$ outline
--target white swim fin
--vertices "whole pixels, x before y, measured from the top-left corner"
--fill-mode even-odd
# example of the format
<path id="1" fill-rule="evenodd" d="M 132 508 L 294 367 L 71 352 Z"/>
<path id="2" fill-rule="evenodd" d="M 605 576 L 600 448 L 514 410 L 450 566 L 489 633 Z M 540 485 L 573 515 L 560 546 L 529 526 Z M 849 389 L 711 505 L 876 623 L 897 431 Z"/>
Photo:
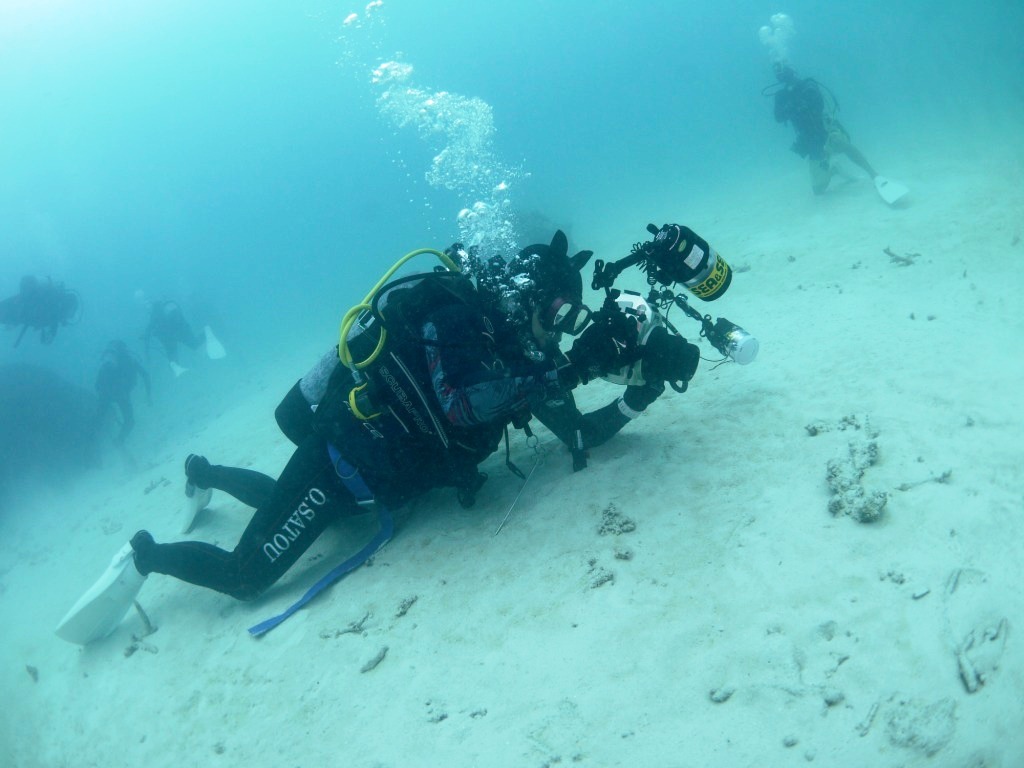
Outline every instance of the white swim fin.
<path id="1" fill-rule="evenodd" d="M 205 339 L 205 344 L 207 356 L 211 359 L 221 359 L 225 357 L 227 353 L 224 347 L 214 334 L 209 325 L 204 327 Z"/>
<path id="2" fill-rule="evenodd" d="M 175 362 L 171 361 L 169 365 L 176 378 L 179 377 L 187 371 L 188 369 L 182 366 Z"/>
<path id="3" fill-rule="evenodd" d="M 67 613 L 56 628 L 56 635 L 69 642 L 84 646 L 110 634 L 120 623 L 131 607 L 146 577 L 139 573 L 134 564 L 133 550 L 129 542 L 114 557 L 104 573 Z"/>
<path id="4" fill-rule="evenodd" d="M 904 199 L 909 192 L 908 188 L 899 182 L 882 176 L 876 176 L 874 179 L 875 188 L 882 199 L 889 205 L 895 205 Z"/>
<path id="5" fill-rule="evenodd" d="M 212 489 L 200 489 L 190 483 L 186 483 L 185 493 L 186 497 L 185 511 L 181 533 L 186 534 L 191 531 L 200 512 L 208 506 L 212 496 Z"/>

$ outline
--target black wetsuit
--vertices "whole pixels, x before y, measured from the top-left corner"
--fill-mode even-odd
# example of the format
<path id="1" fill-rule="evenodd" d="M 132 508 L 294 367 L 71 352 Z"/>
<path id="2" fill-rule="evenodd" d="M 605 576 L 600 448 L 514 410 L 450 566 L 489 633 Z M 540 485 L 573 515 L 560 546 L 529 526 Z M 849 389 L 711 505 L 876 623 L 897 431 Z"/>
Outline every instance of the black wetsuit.
<path id="1" fill-rule="evenodd" d="M 161 301 L 153 304 L 151 311 L 151 316 L 143 338 L 148 351 L 149 339 L 155 336 L 160 342 L 168 359 L 172 362 L 177 363 L 177 344 L 182 344 L 191 349 L 196 349 L 205 341 L 202 337 L 194 333 L 185 318 L 179 305 L 173 301 Z"/>
<path id="2" fill-rule="evenodd" d="M 580 460 L 579 452 L 601 445 L 615 435 L 628 423 L 642 414 L 665 390 L 667 382 L 672 382 L 675 390 L 682 392 L 695 373 L 700 359 L 699 349 L 676 334 L 671 334 L 663 327 L 656 327 L 645 334 L 640 350 L 640 358 L 634 363 L 616 373 L 616 378 L 627 384 L 621 394 L 605 406 L 586 414 L 580 414 L 570 391 L 554 408 L 552 401 L 533 405 L 533 414 L 574 452 L 574 468 L 579 469 L 586 464 Z"/>
<path id="3" fill-rule="evenodd" d="M 564 443 L 571 449 L 579 446 L 584 450 L 600 446 L 617 434 L 624 426 L 637 417 L 665 391 L 665 385 L 660 383 L 650 383 L 639 386 L 629 386 L 618 396 L 606 405 L 586 414 L 579 412 L 571 393 L 567 393 L 563 404 L 540 403 L 533 406 L 532 414 Z"/>
<path id="4" fill-rule="evenodd" d="M 257 509 L 233 552 L 200 542 L 156 544 L 145 531 L 132 538 L 137 568 L 143 573 L 162 573 L 242 599 L 253 599 L 280 578 L 331 523 L 363 510 L 338 476 L 328 450 L 329 443 L 357 469 L 380 501 L 393 508 L 433 487 L 455 487 L 462 492 L 479 487 L 477 464 L 498 447 L 506 424 L 515 412 L 547 397 L 558 378 L 553 362 L 533 363 L 521 359 L 508 364 L 497 354 L 508 348 L 488 334 L 478 312 L 459 304 L 429 313 L 422 335 L 435 342 L 418 348 L 418 359 L 406 360 L 425 392 L 434 397 L 437 417 L 443 420 L 448 449 L 440 450 L 435 439 L 396 428 L 399 419 L 380 418 L 366 423 L 355 418 L 346 405 L 350 386 L 338 387 L 351 372 L 339 365 L 334 350 L 289 392 L 276 411 L 278 424 L 298 446 L 277 481 L 253 471 L 190 462 L 189 479 L 199 487 L 218 487 Z M 313 416 L 309 403 L 319 404 Z"/>
<path id="5" fill-rule="evenodd" d="M 132 539 L 136 566 L 141 573 L 159 572 L 245 600 L 255 598 L 281 577 L 301 556 L 330 524 L 359 509 L 350 493 L 340 484 L 328 456 L 325 441 L 314 434 L 298 446 L 277 481 L 255 472 L 234 468 L 210 467 L 205 482 L 222 486 L 249 503 L 258 502 L 257 508 L 234 549 L 230 552 L 205 542 L 189 541 L 157 545 L 142 531 Z"/>
<path id="6" fill-rule="evenodd" d="M 774 113 L 776 121 L 782 123 L 789 121 L 796 131 L 796 140 L 792 146 L 792 150 L 801 156 L 819 159 L 824 156 L 824 149 L 828 136 L 828 129 L 825 123 L 824 115 L 826 104 L 819 84 L 811 78 L 795 80 L 777 92 L 774 98 Z"/>
<path id="7" fill-rule="evenodd" d="M 114 405 L 119 409 L 121 416 L 121 427 L 114 443 L 121 445 L 134 427 L 134 419 L 131 394 L 139 379 L 143 381 L 148 397 L 150 393 L 150 379 L 144 367 L 122 346 L 112 346 L 98 372 L 95 386 L 98 400 L 95 425 L 98 430 Z"/>

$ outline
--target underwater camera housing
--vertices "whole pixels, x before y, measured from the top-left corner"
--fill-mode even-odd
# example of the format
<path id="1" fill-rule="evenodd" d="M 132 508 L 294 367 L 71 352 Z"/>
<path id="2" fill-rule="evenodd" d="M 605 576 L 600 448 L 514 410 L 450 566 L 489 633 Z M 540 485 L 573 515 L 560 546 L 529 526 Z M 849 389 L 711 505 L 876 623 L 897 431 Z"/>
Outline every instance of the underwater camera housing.
<path id="1" fill-rule="evenodd" d="M 692 294 L 706 301 L 713 301 L 722 296 L 731 284 L 732 271 L 728 264 L 708 243 L 686 227 L 669 223 L 660 228 L 648 223 L 647 230 L 655 237 L 651 241 L 635 244 L 629 256 L 614 262 L 595 261 L 592 288 L 611 293 L 614 281 L 628 267 L 640 265 L 651 288 L 647 303 L 663 311 L 675 304 L 686 314 L 701 324 L 701 334 L 724 356 L 741 365 L 752 363 L 759 352 L 759 341 L 739 325 L 721 316 L 713 321 L 710 315 L 702 315 L 690 306 L 684 295 L 677 294 L 668 287 L 681 284 Z M 669 329 L 676 332 L 669 322 Z"/>

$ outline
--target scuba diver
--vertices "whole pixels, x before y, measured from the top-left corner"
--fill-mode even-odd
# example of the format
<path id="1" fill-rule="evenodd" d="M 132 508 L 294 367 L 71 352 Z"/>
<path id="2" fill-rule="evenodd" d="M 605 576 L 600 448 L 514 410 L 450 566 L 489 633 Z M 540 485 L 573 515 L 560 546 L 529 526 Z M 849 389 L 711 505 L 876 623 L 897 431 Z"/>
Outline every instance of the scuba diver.
<path id="1" fill-rule="evenodd" d="M 852 145 L 849 135 L 837 118 L 839 107 L 830 90 L 812 78 L 799 78 L 794 70 L 784 62 L 776 62 L 774 69 L 779 85 L 774 92 L 774 116 L 778 123 L 791 123 L 796 133 L 796 140 L 790 149 L 808 161 L 812 187 L 815 194 L 824 194 L 832 178 L 838 171 L 832 160 L 835 155 L 844 154 L 873 180 L 881 178 L 861 152 Z"/>
<path id="2" fill-rule="evenodd" d="M 55 282 L 49 277 L 44 283 L 31 274 L 21 278 L 19 293 L 0 302 L 0 322 L 9 327 L 23 326 L 14 344 L 15 348 L 19 345 L 29 328 L 40 331 L 40 341 L 45 345 L 52 343 L 60 326 L 76 323 L 80 307 L 80 301 L 77 293 L 64 287 L 63 283 Z"/>
<path id="3" fill-rule="evenodd" d="M 636 355 L 622 357 L 630 361 L 618 370 L 606 373 L 601 378 L 611 383 L 624 385 L 624 390 L 605 406 L 584 414 L 577 409 L 571 392 L 557 408 L 543 402 L 532 413 L 565 444 L 573 454 L 573 471 L 585 468 L 589 449 L 602 445 L 638 417 L 665 392 L 666 383 L 673 383 L 680 392 L 685 391 L 697 368 L 700 357 L 699 348 L 668 327 L 659 313 L 655 311 L 637 294 L 626 292 L 613 299 L 613 306 L 595 313 L 596 322 L 602 322 L 604 313 L 612 313 L 613 318 L 627 318 L 624 324 L 615 323 L 610 329 L 616 338 L 636 339 Z"/>
<path id="4" fill-rule="evenodd" d="M 659 228 L 652 224 L 647 227 L 654 239 L 635 244 L 629 256 L 612 263 L 596 261 L 591 288 L 606 291 L 603 307 L 592 315 L 593 324 L 602 324 L 619 345 L 621 368 L 602 375 L 601 379 L 625 386 L 623 392 L 603 407 L 583 415 L 577 408 L 570 392 L 558 409 L 545 402 L 534 408 L 533 414 L 572 450 L 574 471 L 586 467 L 587 451 L 604 443 L 647 409 L 668 387 L 685 393 L 701 359 L 698 347 L 685 339 L 668 318 L 668 312 L 675 306 L 702 325 L 700 333 L 726 359 L 743 365 L 753 361 L 758 351 L 757 339 L 723 317 L 712 323 L 710 315 L 701 316 L 674 288 L 678 286 L 705 301 L 716 301 L 731 286 L 732 270 L 714 248 L 689 228 L 673 223 Z M 641 267 L 651 288 L 646 299 L 637 293 L 612 288 L 620 273 L 633 266 Z"/>
<path id="5" fill-rule="evenodd" d="M 299 443 L 277 480 L 251 472 L 212 466 L 203 457 L 190 456 L 186 463 L 187 482 L 197 491 L 220 482 L 257 507 L 233 551 L 202 542 L 157 543 L 149 532 L 141 529 L 115 557 L 107 574 L 70 610 L 56 630 L 63 639 L 83 644 L 109 633 L 123 617 L 148 574 L 160 573 L 243 600 L 252 600 L 281 578 L 332 522 L 358 514 L 373 501 L 381 530 L 363 550 L 324 578 L 334 581 L 370 557 L 392 534 L 390 511 L 434 488 L 453 488 L 462 507 L 471 507 L 486 477 L 477 467 L 498 448 L 510 422 L 523 419 L 535 403 L 561 399 L 566 391 L 621 366 L 618 346 L 602 324 L 582 330 L 567 354 L 533 355 L 532 345 L 521 346 L 527 334 L 480 291 L 451 255 L 426 249 L 410 253 L 393 267 L 362 302 L 344 316 L 338 345 L 293 388 L 279 409 L 304 411 L 284 419 L 286 433 Z M 421 253 L 432 253 L 443 262 L 439 270 L 388 280 L 403 263 Z M 543 333 L 565 314 L 557 309 L 546 319 L 541 306 L 530 309 L 531 328 Z M 282 620 L 327 584 L 319 583 L 284 614 L 249 630 L 256 635 Z M 516 305 L 514 296 L 501 297 Z"/>
<path id="6" fill-rule="evenodd" d="M 564 443 L 572 455 L 574 472 L 585 468 L 587 451 L 604 443 L 640 413 L 664 391 L 664 381 L 689 380 L 695 371 L 698 351 L 677 334 L 669 334 L 662 329 L 653 334 L 627 318 L 624 308 L 614 303 L 594 314 L 584 303 L 581 271 L 593 254 L 583 250 L 570 258 L 566 236 L 558 230 L 550 243 L 528 246 L 504 266 L 493 261 L 479 281 L 483 292 L 496 296 L 496 302 L 517 328 L 532 330 L 531 335 L 522 344 L 529 354 L 541 357 L 558 354 L 558 346 L 564 334 L 576 336 L 592 322 L 604 324 L 606 334 L 618 339 L 621 350 L 636 348 L 635 359 L 623 357 L 624 368 L 631 373 L 618 379 L 611 370 L 603 378 L 628 385 L 625 394 L 609 406 L 584 415 L 578 409 L 571 391 L 566 391 L 561 398 L 534 403 L 529 415 L 535 417 Z M 530 435 L 528 424 L 516 424 Z M 646 380 L 638 374 L 642 366 L 647 373 Z"/>
<path id="7" fill-rule="evenodd" d="M 506 465 L 522 477 L 508 458 L 507 424 L 524 425 L 532 412 L 554 415 L 582 433 L 571 390 L 596 378 L 628 373 L 626 393 L 667 382 L 683 390 L 697 363 L 686 340 L 668 341 L 664 334 L 679 335 L 665 317 L 654 323 L 624 309 L 609 311 L 620 295 L 610 285 L 624 268 L 640 264 L 651 283 L 680 284 L 704 300 L 714 300 L 728 287 L 732 274 L 724 260 L 685 226 L 650 227 L 655 240 L 635 246 L 630 256 L 612 264 L 596 263 L 593 287 L 606 289 L 605 307 L 593 316 L 583 303 L 580 270 L 592 254 L 583 251 L 568 259 L 565 235 L 558 231 L 550 244 L 530 246 L 508 264 L 497 257 L 484 264 L 457 244 L 445 251 L 414 251 L 399 262 L 343 320 L 339 342 L 287 394 L 274 413 L 281 430 L 297 447 L 277 480 L 251 470 L 214 465 L 198 454 L 186 458 L 187 532 L 216 487 L 257 509 L 232 552 L 196 540 L 159 545 L 147 531 L 139 531 L 114 558 L 108 571 L 70 610 L 56 630 L 60 637 L 82 645 L 107 634 L 120 622 L 149 573 L 161 573 L 244 600 L 255 598 L 280 578 L 332 522 L 355 515 L 372 503 L 378 515 L 379 531 L 360 551 L 333 569 L 283 613 L 249 629 L 256 636 L 278 625 L 323 589 L 370 558 L 393 534 L 390 511 L 434 488 L 452 487 L 462 507 L 471 507 L 486 477 L 477 467 L 506 440 Z M 724 318 L 701 317 L 669 289 L 651 289 L 651 316 L 671 303 L 702 323 L 702 331 L 719 351 L 740 363 L 752 361 L 757 341 Z M 436 254 L 444 268 L 388 281 L 402 263 L 423 252 Z M 594 423 L 610 437 L 625 423 L 606 408 L 594 413 Z M 577 336 L 566 354 L 558 350 L 557 339 L 561 333 Z"/>
<path id="8" fill-rule="evenodd" d="M 637 298 L 618 299 L 631 310 L 604 308 L 593 316 L 582 300 L 582 269 L 593 253 L 584 250 L 569 258 L 566 236 L 558 230 L 550 243 L 528 246 L 508 263 L 496 256 L 485 264 L 456 243 L 444 253 L 460 269 L 396 279 L 373 292 L 361 306 L 360 321 L 343 326 L 342 343 L 331 349 L 290 389 L 274 412 L 279 428 L 298 448 L 278 481 L 252 470 L 212 464 L 203 456 L 191 455 L 185 461 L 187 507 L 184 533 L 217 488 L 257 510 L 233 554 L 197 543 L 157 545 L 144 530 L 131 539 L 139 571 L 167 573 L 245 599 L 255 596 L 283 574 L 330 520 L 358 513 L 360 502 L 370 497 L 393 509 L 435 487 L 454 487 L 460 505 L 470 508 L 486 478 L 477 466 L 497 449 L 509 424 L 524 428 L 534 415 L 572 449 L 582 450 L 606 442 L 670 386 L 681 392 L 696 370 L 699 354 L 654 308 L 639 314 L 634 307 L 647 304 Z M 667 224 L 652 242 L 638 245 L 631 256 L 613 264 L 599 262 L 594 281 L 609 285 L 625 267 L 642 262 L 649 273 L 712 301 L 724 293 L 731 280 L 731 269 L 707 243 L 686 228 Z M 713 344 L 736 362 L 749 363 L 756 354 L 756 340 L 723 318 L 714 324 L 698 315 Z M 624 394 L 605 407 L 582 416 L 573 401 L 571 390 L 600 376 L 626 385 Z M 203 550 L 216 553 L 221 566 L 241 557 L 243 575 L 231 565 L 221 586 L 204 582 L 196 570 L 173 570 Z M 332 515 L 325 488 L 340 477 L 346 490 Z M 576 337 L 565 355 L 557 345 L 563 334 Z M 381 327 L 393 337 L 380 348 Z M 354 492 L 346 477 L 362 487 Z"/>
<path id="9" fill-rule="evenodd" d="M 192 350 L 198 349 L 201 345 L 205 345 L 205 350 L 209 359 L 219 359 L 225 356 L 225 350 L 208 325 L 204 327 L 203 336 L 195 333 L 185 318 L 181 308 L 176 302 L 169 300 L 151 302 L 149 322 L 142 337 L 148 357 L 150 339 L 154 337 L 161 343 L 173 373 L 177 378 L 188 370 L 178 363 L 177 345 L 182 344 Z"/>
<path id="10" fill-rule="evenodd" d="M 131 395 L 140 378 L 144 385 L 148 401 L 151 396 L 151 390 L 149 374 L 136 357 L 129 351 L 124 341 L 114 340 L 108 346 L 104 353 L 104 359 L 98 372 L 95 384 L 98 400 L 94 431 L 98 431 L 112 408 L 116 406 L 121 416 L 120 430 L 114 440 L 115 445 L 121 446 L 135 425 Z"/>
<path id="11" fill-rule="evenodd" d="M 536 362 L 560 358 L 558 344 L 564 334 L 577 337 L 590 322 L 591 312 L 583 302 L 581 270 L 593 253 L 584 250 L 570 258 L 567 254 L 568 242 L 563 232 L 557 230 L 550 244 L 535 244 L 524 249 L 508 263 L 496 256 L 484 265 L 457 242 L 445 252 L 460 264 L 462 272 L 476 276 L 478 294 L 499 327 L 495 337 L 506 339 L 511 360 L 523 356 Z M 189 532 L 198 513 L 209 503 L 211 489 L 223 490 L 247 505 L 258 508 L 273 488 L 273 479 L 250 470 L 210 464 L 204 456 L 189 456 L 186 460 L 186 515 L 182 533 Z M 275 411 L 275 419 L 282 433 L 297 446 L 315 432 L 313 414 L 326 393 L 326 383 L 340 364 L 337 348 L 330 349 L 312 369 L 290 389 Z M 529 433 L 528 420 L 532 414 L 573 449 L 574 430 L 584 428 L 569 389 L 552 398 L 532 400 L 530 407 L 516 410 L 511 424 Z M 596 424 L 591 430 L 608 430 L 603 414 L 590 417 Z M 587 447 L 599 444 L 587 434 Z M 603 443 L 622 425 L 600 439 Z"/>
<path id="12" fill-rule="evenodd" d="M 506 355 L 513 360 L 523 355 L 535 362 L 562 356 L 557 345 L 563 333 L 577 336 L 589 322 L 591 312 L 582 301 L 582 279 L 579 272 L 593 253 L 583 250 L 570 259 L 567 255 L 568 242 L 563 232 L 557 231 L 550 245 L 539 244 L 526 247 L 508 265 L 498 256 L 484 266 L 457 243 L 444 252 L 459 264 L 461 270 L 476 277 L 479 297 L 499 326 L 494 335 L 506 340 Z M 273 488 L 273 479 L 250 470 L 210 464 L 205 457 L 191 455 L 186 460 L 186 514 L 183 534 L 190 530 L 198 513 L 209 503 L 211 489 L 223 490 L 249 506 L 258 508 Z M 327 351 L 314 367 L 292 387 L 274 411 L 279 430 L 297 447 L 315 431 L 313 414 L 326 394 L 327 381 L 340 365 L 338 350 L 334 347 Z M 536 411 L 545 425 L 573 401 L 567 389 L 558 397 L 533 401 L 529 409 L 517 408 L 512 425 L 526 429 L 530 413 Z"/>

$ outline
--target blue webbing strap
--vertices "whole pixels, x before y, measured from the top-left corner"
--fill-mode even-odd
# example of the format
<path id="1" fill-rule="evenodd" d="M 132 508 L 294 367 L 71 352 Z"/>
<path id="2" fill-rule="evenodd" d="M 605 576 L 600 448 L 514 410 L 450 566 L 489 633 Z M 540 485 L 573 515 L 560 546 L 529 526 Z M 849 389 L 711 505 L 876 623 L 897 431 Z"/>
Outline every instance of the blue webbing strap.
<path id="1" fill-rule="evenodd" d="M 333 466 L 337 475 L 359 504 L 366 504 L 374 502 L 374 495 L 363 479 L 356 468 L 343 458 L 337 448 L 332 444 L 328 443 L 327 448 Z"/>
<path id="2" fill-rule="evenodd" d="M 377 533 L 365 546 L 352 556 L 337 566 L 315 583 L 301 598 L 282 613 L 249 628 L 248 632 L 255 637 L 259 637 L 280 624 L 303 607 L 322 591 L 363 564 L 388 542 L 393 534 L 394 526 L 393 519 L 388 509 L 382 505 L 377 504 L 379 529 Z M 335 447 L 329 444 L 328 449 L 337 474 L 358 502 L 365 503 L 373 500 L 372 493 L 355 468 L 342 458 Z"/>

